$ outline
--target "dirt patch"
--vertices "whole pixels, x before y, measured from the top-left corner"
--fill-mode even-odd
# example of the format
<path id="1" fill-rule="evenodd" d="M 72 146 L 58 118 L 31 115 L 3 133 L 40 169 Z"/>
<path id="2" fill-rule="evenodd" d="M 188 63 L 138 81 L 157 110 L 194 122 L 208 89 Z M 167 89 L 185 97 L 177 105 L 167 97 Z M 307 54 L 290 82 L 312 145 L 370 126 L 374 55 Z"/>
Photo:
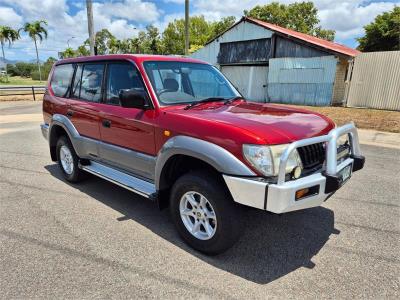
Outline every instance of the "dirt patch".
<path id="1" fill-rule="evenodd" d="M 0 92 L 0 102 L 3 101 L 13 101 L 34 100 L 33 97 L 32 93 L 24 95 L 9 95 L 1 94 Z M 40 101 L 43 100 L 43 94 L 37 94 L 35 95 L 36 101 Z"/>
<path id="2" fill-rule="evenodd" d="M 398 133 L 400 132 L 400 112 L 394 111 L 379 110 L 362 108 L 327 107 L 299 106 L 292 106 L 295 107 L 299 107 L 320 113 L 330 118 L 339 126 L 347 123 L 351 121 L 355 123 L 358 128 L 378 130 L 379 131 L 395 132 Z"/>

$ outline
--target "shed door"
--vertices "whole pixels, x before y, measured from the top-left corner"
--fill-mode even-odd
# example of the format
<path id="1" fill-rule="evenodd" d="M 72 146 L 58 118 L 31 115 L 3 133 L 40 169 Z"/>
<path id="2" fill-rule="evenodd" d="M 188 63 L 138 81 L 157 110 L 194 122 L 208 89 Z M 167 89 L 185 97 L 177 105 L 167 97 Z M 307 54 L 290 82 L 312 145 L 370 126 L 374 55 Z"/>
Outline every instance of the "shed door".
<path id="1" fill-rule="evenodd" d="M 266 91 L 268 72 L 268 66 L 222 66 L 221 69 L 222 72 L 231 82 L 239 91 L 246 99 L 255 101 L 264 102 L 266 98 Z"/>
<path id="2" fill-rule="evenodd" d="M 301 58 L 277 58 L 269 60 L 268 93 L 268 101 L 271 102 L 295 104 L 319 106 L 327 106 L 331 104 L 337 61 L 334 56 L 323 56 L 325 57 Z"/>

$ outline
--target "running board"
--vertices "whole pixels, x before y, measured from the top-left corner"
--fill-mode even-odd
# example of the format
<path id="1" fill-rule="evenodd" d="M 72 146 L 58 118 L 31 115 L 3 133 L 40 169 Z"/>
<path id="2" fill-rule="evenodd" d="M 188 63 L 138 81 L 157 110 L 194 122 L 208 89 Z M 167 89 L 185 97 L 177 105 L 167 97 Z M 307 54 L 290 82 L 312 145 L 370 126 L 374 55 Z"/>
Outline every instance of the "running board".
<path id="1" fill-rule="evenodd" d="M 89 165 L 80 165 L 80 168 L 92 174 L 111 182 L 129 190 L 140 195 L 148 198 L 154 200 L 156 196 L 156 192 L 155 185 L 151 183 L 141 179 L 117 170 L 107 166 L 91 160 Z"/>

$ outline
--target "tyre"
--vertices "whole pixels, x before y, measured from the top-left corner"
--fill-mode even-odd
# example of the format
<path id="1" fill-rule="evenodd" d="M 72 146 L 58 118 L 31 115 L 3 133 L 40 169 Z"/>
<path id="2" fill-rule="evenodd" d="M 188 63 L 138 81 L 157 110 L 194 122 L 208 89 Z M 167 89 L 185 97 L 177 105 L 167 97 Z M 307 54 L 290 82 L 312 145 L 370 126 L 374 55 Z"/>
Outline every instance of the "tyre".
<path id="1" fill-rule="evenodd" d="M 69 139 L 65 136 L 62 136 L 58 139 L 56 148 L 58 164 L 66 180 L 70 182 L 77 182 L 81 181 L 84 177 L 84 173 L 79 167 L 79 158 L 76 153 Z"/>
<path id="2" fill-rule="evenodd" d="M 242 231 L 242 212 L 240 208 L 233 200 L 222 179 L 218 176 L 210 172 L 200 171 L 195 171 L 184 175 L 176 181 L 171 191 L 170 200 L 170 211 L 172 219 L 179 233 L 185 242 L 198 251 L 211 255 L 215 255 L 225 251 L 236 243 L 240 236 Z"/>

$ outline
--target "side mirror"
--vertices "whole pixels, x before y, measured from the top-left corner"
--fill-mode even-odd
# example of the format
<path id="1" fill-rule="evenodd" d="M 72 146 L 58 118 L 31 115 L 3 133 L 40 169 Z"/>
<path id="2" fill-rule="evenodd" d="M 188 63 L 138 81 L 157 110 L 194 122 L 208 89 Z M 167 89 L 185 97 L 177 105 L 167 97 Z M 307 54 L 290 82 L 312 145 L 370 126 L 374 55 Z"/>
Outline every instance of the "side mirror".
<path id="1" fill-rule="evenodd" d="M 119 95 L 120 102 L 122 107 L 127 108 L 134 108 L 143 109 L 145 110 L 149 108 L 149 104 L 147 95 L 145 91 L 133 89 L 128 89 L 124 90 L 120 90 Z"/>

